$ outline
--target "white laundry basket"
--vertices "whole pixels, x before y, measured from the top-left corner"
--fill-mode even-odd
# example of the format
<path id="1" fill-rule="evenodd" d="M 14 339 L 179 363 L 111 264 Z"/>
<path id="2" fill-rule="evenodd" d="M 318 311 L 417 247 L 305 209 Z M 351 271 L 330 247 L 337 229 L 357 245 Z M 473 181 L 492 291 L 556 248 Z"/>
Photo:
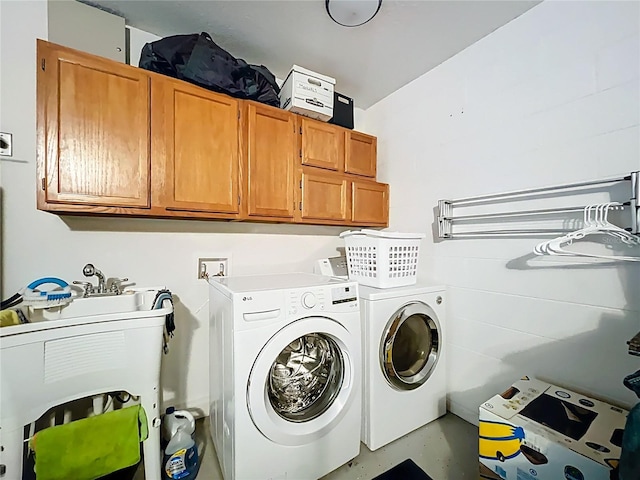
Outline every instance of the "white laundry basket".
<path id="1" fill-rule="evenodd" d="M 339 237 L 344 238 L 347 259 L 349 278 L 356 281 L 361 285 L 379 288 L 390 288 L 415 284 L 417 280 L 420 242 L 426 235 L 418 233 L 385 232 L 373 230 L 345 231 Z"/>

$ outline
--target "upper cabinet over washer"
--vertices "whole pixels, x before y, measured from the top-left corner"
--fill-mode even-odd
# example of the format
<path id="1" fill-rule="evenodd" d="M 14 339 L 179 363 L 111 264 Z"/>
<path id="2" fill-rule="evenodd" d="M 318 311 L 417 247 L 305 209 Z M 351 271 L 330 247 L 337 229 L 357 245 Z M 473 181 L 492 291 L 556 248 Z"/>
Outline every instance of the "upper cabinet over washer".
<path id="1" fill-rule="evenodd" d="M 345 160 L 345 172 L 348 173 L 368 177 L 375 179 L 376 175 L 377 155 L 377 141 L 376 137 L 353 131 L 348 131 L 346 135 Z"/>
<path id="2" fill-rule="evenodd" d="M 245 124 L 243 130 L 245 134 L 245 160 L 246 182 L 245 186 L 246 214 L 249 218 L 258 219 L 292 221 L 295 211 L 294 188 L 296 136 L 295 115 L 287 111 L 271 107 L 255 102 L 245 102 Z"/>
<path id="3" fill-rule="evenodd" d="M 239 165 L 240 161 L 239 140 L 239 128 L 240 108 L 238 100 L 228 96 L 217 94 L 181 81 L 154 76 L 151 83 L 151 128 L 153 176 L 159 177 L 154 186 L 153 204 L 171 211 L 203 212 L 236 214 L 240 212 Z"/>
<path id="4" fill-rule="evenodd" d="M 373 178 L 376 176 L 376 155 L 377 141 L 375 137 L 343 128 L 338 126 L 299 116 L 301 140 L 301 147 L 300 154 L 302 165 L 323 168 L 329 170 Z"/>
<path id="5" fill-rule="evenodd" d="M 39 209 L 60 214 L 113 215 L 341 225 L 384 226 L 388 225 L 388 185 L 375 182 L 376 168 L 376 138 L 338 126 L 312 120 L 281 109 L 212 92 L 188 83 L 114 61 L 38 40 L 37 130 L 38 134 L 37 203 Z"/>
<path id="6" fill-rule="evenodd" d="M 345 144 L 345 132 L 342 128 L 323 122 L 302 117 L 298 118 L 300 123 L 301 145 L 300 156 L 302 160 L 302 165 L 318 167 L 340 172 L 344 171 L 345 154 L 344 150 Z"/>

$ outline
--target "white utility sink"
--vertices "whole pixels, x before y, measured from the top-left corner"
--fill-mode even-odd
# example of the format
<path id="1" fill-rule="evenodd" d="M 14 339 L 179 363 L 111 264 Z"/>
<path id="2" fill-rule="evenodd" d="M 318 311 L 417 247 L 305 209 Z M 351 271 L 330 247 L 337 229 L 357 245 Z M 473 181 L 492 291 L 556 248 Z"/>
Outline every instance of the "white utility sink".
<path id="1" fill-rule="evenodd" d="M 94 296 L 75 298 L 71 303 L 64 305 L 44 309 L 38 308 L 29 308 L 28 318 L 32 322 L 36 322 L 46 320 L 60 320 L 71 319 L 81 317 L 92 317 L 103 315 L 142 311 L 151 309 L 157 290 L 139 289 L 125 290 L 121 295 Z"/>
<path id="2" fill-rule="evenodd" d="M 30 323 L 9 326 L 0 328 L 0 455 L 0 462 L 6 475 L 0 477 L 16 479 L 23 477 L 24 434 L 25 426 L 36 422 L 47 411 L 75 400 L 116 391 L 125 391 L 137 397 L 148 418 L 148 437 L 142 444 L 146 479 L 155 480 L 161 478 L 160 423 L 159 401 L 160 383 L 160 369 L 165 322 L 174 309 L 168 298 L 163 298 L 161 308 L 153 308 L 154 301 L 164 287 L 127 289 L 120 295 L 77 298 L 67 305 L 44 309 L 25 306 L 20 309 L 29 317 Z"/>

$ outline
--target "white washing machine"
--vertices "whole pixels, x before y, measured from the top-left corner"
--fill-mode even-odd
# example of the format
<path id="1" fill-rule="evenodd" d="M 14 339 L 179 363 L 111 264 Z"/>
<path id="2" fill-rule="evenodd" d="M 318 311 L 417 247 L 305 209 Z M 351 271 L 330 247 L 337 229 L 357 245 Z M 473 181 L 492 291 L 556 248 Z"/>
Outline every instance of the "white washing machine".
<path id="1" fill-rule="evenodd" d="M 370 450 L 375 450 L 436 419 L 446 413 L 446 397 L 447 391 L 445 358 L 446 354 L 445 335 L 445 291 L 443 286 L 414 285 L 406 287 L 383 289 L 360 286 L 361 314 L 363 325 L 363 411 L 362 440 Z"/>
<path id="2" fill-rule="evenodd" d="M 225 480 L 292 480 L 317 479 L 357 456 L 360 448 L 361 410 L 361 331 L 357 283 L 305 273 L 221 278 L 210 280 L 210 411 L 211 433 Z"/>

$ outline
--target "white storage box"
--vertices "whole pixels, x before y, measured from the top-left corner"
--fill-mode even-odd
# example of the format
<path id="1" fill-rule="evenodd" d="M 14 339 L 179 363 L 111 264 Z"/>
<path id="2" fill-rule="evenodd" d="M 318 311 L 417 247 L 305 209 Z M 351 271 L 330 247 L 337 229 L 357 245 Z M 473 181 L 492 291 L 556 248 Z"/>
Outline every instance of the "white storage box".
<path id="1" fill-rule="evenodd" d="M 490 399 L 479 407 L 479 446 L 480 478 L 496 480 L 609 480 L 610 470 L 618 464 L 620 458 L 622 437 L 628 412 L 619 408 L 561 387 L 524 376 L 520 381 L 515 382 L 507 391 Z"/>
<path id="2" fill-rule="evenodd" d="M 280 94 L 280 108 L 319 120 L 326 121 L 330 120 L 333 116 L 334 92 L 335 79 L 312 71 L 304 68 L 294 64 L 282 86 Z"/>
<path id="3" fill-rule="evenodd" d="M 346 231 L 340 235 L 345 241 L 349 278 L 356 281 L 361 285 L 379 288 L 390 288 L 416 284 L 417 278 L 420 242 L 426 235 L 418 233 L 383 232 L 374 230 Z"/>

